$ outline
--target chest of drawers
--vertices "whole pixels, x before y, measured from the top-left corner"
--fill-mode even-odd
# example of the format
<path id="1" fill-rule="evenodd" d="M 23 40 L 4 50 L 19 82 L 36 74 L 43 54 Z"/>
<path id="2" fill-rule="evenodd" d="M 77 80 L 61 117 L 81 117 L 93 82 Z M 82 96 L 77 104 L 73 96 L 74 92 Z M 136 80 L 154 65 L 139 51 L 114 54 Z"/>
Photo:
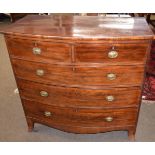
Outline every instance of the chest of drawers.
<path id="1" fill-rule="evenodd" d="M 3 31 L 5 35 L 6 43 L 20 95 L 27 122 L 29 131 L 33 131 L 34 123 L 41 123 L 63 131 L 77 133 L 94 133 L 118 130 L 127 130 L 129 134 L 129 138 L 134 139 L 140 109 L 141 97 L 141 93 L 143 86 L 143 81 L 145 73 L 145 66 L 149 52 L 153 35 L 147 24 L 143 18 L 115 18 L 75 16 L 44 16 L 32 15 L 24 18 L 13 24 Z"/>

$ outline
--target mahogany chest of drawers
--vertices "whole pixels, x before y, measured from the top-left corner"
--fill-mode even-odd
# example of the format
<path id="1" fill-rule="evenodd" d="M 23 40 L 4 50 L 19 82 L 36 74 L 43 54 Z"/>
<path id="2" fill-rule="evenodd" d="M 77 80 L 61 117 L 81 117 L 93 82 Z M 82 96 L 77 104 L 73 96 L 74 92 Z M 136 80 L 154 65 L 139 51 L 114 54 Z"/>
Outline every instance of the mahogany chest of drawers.
<path id="1" fill-rule="evenodd" d="M 129 134 L 129 138 L 134 139 L 140 107 L 141 99 L 141 94 L 145 72 L 145 64 L 149 55 L 150 47 L 153 35 L 144 18 L 111 18 L 87 16 L 46 16 L 32 15 L 21 19 L 4 30 L 5 37 L 8 50 L 13 69 L 20 95 L 27 122 L 29 131 L 33 131 L 34 123 L 39 123 L 68 132 L 79 133 L 95 133 L 116 130 L 127 130 Z"/>

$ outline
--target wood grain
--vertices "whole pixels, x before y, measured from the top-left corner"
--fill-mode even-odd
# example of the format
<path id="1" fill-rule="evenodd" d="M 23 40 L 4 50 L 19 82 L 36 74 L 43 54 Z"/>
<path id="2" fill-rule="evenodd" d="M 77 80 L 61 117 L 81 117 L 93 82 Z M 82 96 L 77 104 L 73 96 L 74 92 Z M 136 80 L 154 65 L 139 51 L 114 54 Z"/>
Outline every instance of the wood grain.
<path id="1" fill-rule="evenodd" d="M 11 57 L 14 57 L 27 60 L 30 60 L 31 57 L 31 61 L 44 62 L 65 62 L 71 62 L 71 46 L 67 44 L 60 43 L 54 42 L 49 42 L 39 41 L 28 39 L 7 38 L 6 38 Z M 40 48 L 41 50 L 41 54 L 39 55 L 35 55 L 33 52 L 33 48 L 35 47 Z"/>
<path id="2" fill-rule="evenodd" d="M 109 108 L 116 107 L 114 108 L 129 107 L 134 107 L 138 106 L 138 103 L 140 95 L 141 90 L 139 87 L 123 88 L 116 88 L 94 89 L 90 89 L 70 88 L 66 87 L 50 86 L 42 84 L 32 82 L 24 80 L 18 79 L 18 87 L 21 94 L 21 97 L 24 98 L 31 100 L 38 101 L 46 104 L 59 106 L 64 107 L 75 107 L 79 108 L 84 107 L 89 107 L 94 108 L 92 107 L 101 108 Z M 48 97 L 44 97 L 40 96 L 40 91 L 44 91 L 48 92 Z M 114 101 L 108 101 L 107 102 L 106 97 L 110 95 L 114 96 Z"/>
<path id="3" fill-rule="evenodd" d="M 36 82 L 54 85 L 76 87 L 80 87 L 87 86 L 91 87 L 94 86 L 98 87 L 103 86 L 133 86 L 133 85 L 137 86 L 141 86 L 142 81 L 144 72 L 144 68 L 142 65 L 136 66 L 105 66 L 101 67 L 95 66 L 88 66 L 90 67 L 84 66 L 76 66 L 72 65 L 68 66 L 60 65 L 56 65 L 37 63 L 20 60 L 12 59 L 12 62 L 14 66 L 16 76 L 25 79 Z M 107 76 L 110 72 L 116 75 L 116 79 L 112 80 L 108 80 Z M 37 69 L 40 69 L 44 71 L 44 75 L 40 76 L 36 75 L 36 73 Z"/>
<path id="4" fill-rule="evenodd" d="M 50 38 L 61 39 L 84 40 L 98 40 L 102 39 L 106 40 L 121 39 L 119 40 L 126 39 L 130 39 L 134 40 L 139 39 L 153 39 L 153 35 L 152 32 L 148 26 L 146 21 L 145 18 L 118 18 L 95 16 L 74 16 L 56 15 L 46 16 L 30 15 L 20 20 L 3 30 L 1 32 L 6 34 L 26 36 L 29 37 L 35 37 Z"/>
<path id="5" fill-rule="evenodd" d="M 118 63 L 116 64 L 123 63 L 129 64 L 134 63 L 145 63 L 146 53 L 148 47 L 148 43 L 143 43 L 139 42 L 132 44 L 127 43 L 125 44 L 116 44 L 115 42 L 112 44 L 79 44 L 75 46 L 76 57 L 76 61 L 79 62 L 99 63 L 109 63 L 113 64 Z M 118 57 L 112 59 L 108 57 L 108 53 L 112 50 L 113 47 L 114 49 L 114 50 L 118 52 Z"/>
<path id="6" fill-rule="evenodd" d="M 100 109 L 82 109 L 82 108 L 77 111 L 73 108 L 63 108 L 46 105 L 35 102 L 24 100 L 23 99 L 24 108 L 26 112 L 26 116 L 43 120 L 50 122 L 48 123 L 59 124 L 68 126 L 77 126 L 90 127 L 94 127 L 99 126 L 97 127 L 104 126 L 102 127 L 122 126 L 135 125 L 136 122 L 135 119 L 137 115 L 137 108 L 114 109 L 108 109 L 104 110 Z M 105 118 L 111 116 L 109 117 L 113 117 L 113 121 L 109 122 L 106 121 Z M 45 111 L 51 112 L 51 116 L 45 116 L 44 113 Z"/>

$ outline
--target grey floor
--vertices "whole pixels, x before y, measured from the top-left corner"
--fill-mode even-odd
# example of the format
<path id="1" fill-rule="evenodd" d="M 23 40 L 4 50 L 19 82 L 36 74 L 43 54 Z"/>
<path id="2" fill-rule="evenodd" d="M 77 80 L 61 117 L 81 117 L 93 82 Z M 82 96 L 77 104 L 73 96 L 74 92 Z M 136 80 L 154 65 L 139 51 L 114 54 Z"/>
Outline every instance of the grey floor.
<path id="1" fill-rule="evenodd" d="M 124 141 L 128 141 L 127 131 L 116 131 L 104 133 L 94 134 L 77 134 L 67 133 L 53 129 L 43 125 L 37 124 L 36 123 L 35 128 L 36 132 L 31 133 L 27 132 L 27 125 L 24 116 L 24 114 L 19 96 L 19 95 L 13 92 L 17 88 L 13 74 L 10 63 L 3 35 L 0 35 L 0 141 L 24 141 L 28 142 L 37 141 L 42 141 L 65 142 L 99 142 Z M 137 128 L 136 137 L 136 141 L 155 141 L 155 103 L 150 103 L 146 102 L 142 104 Z M 2 23 L 0 26 L 0 30 L 6 25 Z"/>

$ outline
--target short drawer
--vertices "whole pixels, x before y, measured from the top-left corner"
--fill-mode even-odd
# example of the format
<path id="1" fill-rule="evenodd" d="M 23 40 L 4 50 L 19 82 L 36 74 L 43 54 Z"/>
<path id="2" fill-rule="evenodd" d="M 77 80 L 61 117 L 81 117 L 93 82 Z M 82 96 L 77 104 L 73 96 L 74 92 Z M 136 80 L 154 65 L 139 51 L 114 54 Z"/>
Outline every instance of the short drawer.
<path id="1" fill-rule="evenodd" d="M 34 61 L 39 62 L 47 62 L 51 63 L 62 62 L 70 62 L 71 60 L 71 54 L 70 47 L 68 44 L 52 42 L 39 41 L 35 42 L 37 41 L 30 39 L 10 38 L 6 37 L 7 44 L 10 55 L 12 57 L 20 58 L 21 59 Z"/>
<path id="2" fill-rule="evenodd" d="M 101 67 L 97 66 L 98 67 L 84 67 L 78 66 L 74 67 L 74 66 L 53 65 L 49 64 L 37 63 L 12 59 L 12 61 L 14 68 L 16 76 L 24 79 L 42 83 L 56 85 L 66 85 L 79 87 L 82 86 L 119 86 L 123 85 L 128 86 L 140 86 L 142 83 L 143 78 L 144 74 L 144 69 L 143 65 L 131 66 L 109 66 L 111 65 Z"/>
<path id="3" fill-rule="evenodd" d="M 17 80 L 20 93 L 21 97 L 24 98 L 31 100 L 42 102 L 51 105 L 61 106 L 72 107 L 99 107 L 104 108 L 123 107 L 137 107 L 139 103 L 141 90 L 139 87 L 124 88 L 120 88 L 92 89 L 86 89 L 61 87 L 45 85 L 37 83 L 19 79 Z"/>
<path id="4" fill-rule="evenodd" d="M 76 57 L 76 61 L 78 62 L 85 63 L 107 63 L 124 64 L 128 64 L 139 63 L 144 64 L 145 62 L 147 52 L 146 54 L 146 52 L 149 45 L 148 43 L 127 43 L 125 44 L 85 44 L 79 44 L 75 46 Z"/>
<path id="5" fill-rule="evenodd" d="M 40 120 L 42 120 L 51 124 L 58 124 L 68 126 L 74 126 L 93 127 L 103 127 L 122 126 L 135 125 L 137 116 L 138 109 L 136 108 L 113 109 L 86 109 L 84 109 L 66 108 L 51 106 L 36 102 L 32 101 L 24 100 L 22 100 L 26 116 L 39 119 Z"/>

